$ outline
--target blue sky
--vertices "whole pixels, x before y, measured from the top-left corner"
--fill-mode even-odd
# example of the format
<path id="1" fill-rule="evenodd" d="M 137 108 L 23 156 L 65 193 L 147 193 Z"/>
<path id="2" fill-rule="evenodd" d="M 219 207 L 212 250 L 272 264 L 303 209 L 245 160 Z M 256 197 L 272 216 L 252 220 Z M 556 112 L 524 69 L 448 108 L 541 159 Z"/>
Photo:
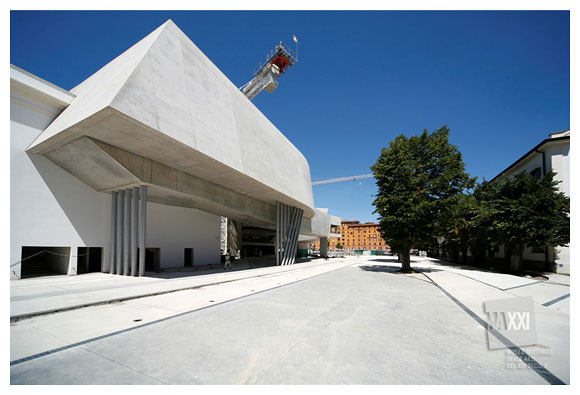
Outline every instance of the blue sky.
<path id="1" fill-rule="evenodd" d="M 570 124 L 570 101 L 569 12 L 197 12 L 11 12 L 11 62 L 67 90 L 81 82 L 165 21 L 170 17 L 238 87 L 248 81 L 255 66 L 280 39 L 290 43 L 292 33 L 299 37 L 299 63 L 281 79 L 278 91 L 259 94 L 254 103 L 304 154 L 309 161 L 313 180 L 367 173 L 381 151 L 398 133 L 413 134 L 447 125 L 451 128 L 451 140 L 463 153 L 468 173 L 481 179 L 490 179 L 552 132 L 568 129 Z M 329 207 L 331 212 L 345 219 L 374 220 L 372 202 L 376 189 L 373 179 L 313 187 L 316 207 Z"/>

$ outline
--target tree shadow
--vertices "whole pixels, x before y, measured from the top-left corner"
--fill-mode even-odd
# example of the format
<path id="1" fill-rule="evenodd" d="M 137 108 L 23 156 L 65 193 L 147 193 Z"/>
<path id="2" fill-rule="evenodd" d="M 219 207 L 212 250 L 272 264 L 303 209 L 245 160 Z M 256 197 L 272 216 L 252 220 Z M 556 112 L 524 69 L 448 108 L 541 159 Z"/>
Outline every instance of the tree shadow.
<path id="1" fill-rule="evenodd" d="M 401 265 L 394 260 L 390 260 L 394 264 L 384 265 L 363 265 L 358 267 L 362 270 L 373 272 L 379 272 L 397 274 L 402 274 L 425 273 L 438 272 L 442 270 L 438 269 L 430 268 L 415 268 L 411 267 L 411 271 L 407 272 L 401 272 Z M 383 260 L 373 259 L 375 261 L 384 262 Z"/>

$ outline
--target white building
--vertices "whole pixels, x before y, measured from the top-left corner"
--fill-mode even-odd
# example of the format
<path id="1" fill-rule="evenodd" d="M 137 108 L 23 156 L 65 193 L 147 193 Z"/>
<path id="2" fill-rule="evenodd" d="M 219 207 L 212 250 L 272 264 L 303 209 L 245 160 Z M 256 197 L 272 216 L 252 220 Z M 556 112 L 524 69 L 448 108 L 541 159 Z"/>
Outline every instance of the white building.
<path id="1" fill-rule="evenodd" d="M 10 273 L 12 279 L 43 274 L 80 274 L 91 270 L 136 276 L 146 270 L 220 263 L 220 216 L 227 217 L 239 236 L 243 256 L 267 255 L 277 264 L 293 264 L 299 238 L 328 237 L 331 224 L 340 224 L 340 219 L 314 208 L 308 162 L 300 152 L 227 78 L 172 21 L 168 21 L 73 89 L 67 91 L 11 65 L 11 246 Z"/>
<path id="2" fill-rule="evenodd" d="M 556 173 L 555 180 L 561 181 L 558 185 L 559 190 L 570 198 L 570 130 L 564 131 L 550 134 L 548 138 L 542 141 L 496 176 L 493 180 L 503 177 L 511 177 L 523 171 L 539 177 L 552 170 Z M 526 247 L 522 259 L 526 261 L 537 262 L 539 267 L 553 270 L 559 273 L 570 274 L 570 264 L 569 247 L 559 246 L 560 247 L 538 248 Z M 504 258 L 504 251 L 503 246 L 496 255 L 497 258 Z"/>

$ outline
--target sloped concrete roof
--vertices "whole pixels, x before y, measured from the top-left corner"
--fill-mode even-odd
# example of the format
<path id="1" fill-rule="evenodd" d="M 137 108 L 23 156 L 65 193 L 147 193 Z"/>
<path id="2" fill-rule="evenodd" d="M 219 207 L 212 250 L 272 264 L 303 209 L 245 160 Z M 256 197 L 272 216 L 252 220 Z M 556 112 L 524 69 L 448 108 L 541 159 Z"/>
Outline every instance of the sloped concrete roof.
<path id="1" fill-rule="evenodd" d="M 114 160 L 111 156 L 93 152 L 91 166 L 79 163 L 95 149 L 101 149 L 98 144 L 76 141 L 85 137 L 108 145 L 263 202 L 273 204 L 277 201 L 304 209 L 306 218 L 314 215 L 314 209 L 309 166 L 303 155 L 237 88 L 195 45 L 173 22 L 169 20 L 72 90 L 75 96 L 69 105 L 29 147 L 28 152 L 43 154 L 85 182 L 98 179 L 103 191 L 122 187 L 119 174 L 111 170 L 119 166 L 103 164 L 103 160 Z M 168 198 L 168 204 L 176 204 L 174 199 Z M 139 183 L 148 183 L 140 178 Z"/>

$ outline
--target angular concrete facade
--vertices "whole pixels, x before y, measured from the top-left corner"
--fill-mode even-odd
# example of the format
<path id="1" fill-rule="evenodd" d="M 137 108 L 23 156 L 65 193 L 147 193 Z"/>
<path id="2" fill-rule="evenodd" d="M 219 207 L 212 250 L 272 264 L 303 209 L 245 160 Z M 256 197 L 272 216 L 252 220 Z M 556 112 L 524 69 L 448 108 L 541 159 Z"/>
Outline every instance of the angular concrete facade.
<path id="1" fill-rule="evenodd" d="M 152 184 L 156 169 L 166 182 L 151 191 L 151 199 L 179 206 L 182 199 L 179 172 L 197 178 L 183 182 L 193 184 L 199 180 L 275 206 L 277 201 L 303 209 L 307 218 L 315 215 L 308 163 L 304 157 L 276 128 L 217 68 L 173 22 L 169 21 L 71 91 L 76 97 L 71 104 L 30 146 L 29 152 L 44 154 L 90 185 L 93 176 L 100 180 L 99 190 L 108 190 L 143 182 Z M 77 156 L 96 156 L 94 163 L 100 163 L 104 156 L 91 139 L 114 147 L 119 155 L 132 156 L 133 176 L 126 174 L 113 162 L 108 166 L 90 166 L 88 170 L 77 168 Z M 216 205 L 211 192 L 205 200 Z M 148 163 L 137 163 L 145 158 Z"/>
<path id="2" fill-rule="evenodd" d="M 195 45 L 172 21 L 167 22 L 69 92 L 63 90 L 33 76 L 23 82 L 27 73 L 14 67 L 13 85 L 22 85 L 27 93 L 45 90 L 43 98 L 58 104 L 25 147 L 19 146 L 17 156 L 24 155 L 65 171 L 76 183 L 80 182 L 98 201 L 99 246 L 105 246 L 103 271 L 109 271 L 118 254 L 117 244 L 132 250 L 123 259 L 122 267 L 134 268 L 135 245 L 143 243 L 136 235 L 140 220 L 146 223 L 147 248 L 161 248 L 161 267 L 177 266 L 164 260 L 168 249 L 154 244 L 156 231 L 162 227 L 168 240 L 179 228 L 178 240 L 188 232 L 192 235 L 209 230 L 212 254 L 206 251 L 203 263 L 209 263 L 211 254 L 219 260 L 219 215 L 249 227 L 280 229 L 276 206 L 285 205 L 302 214 L 301 220 L 292 222 L 299 228 L 291 231 L 292 241 L 277 241 L 277 246 L 286 245 L 295 248 L 297 232 L 303 237 L 326 237 L 335 218 L 314 208 L 308 162 L 300 152 L 236 87 Z M 180 210 L 197 218 L 187 231 L 177 223 L 175 231 L 169 219 L 160 226 L 151 210 Z M 146 189 L 146 208 L 141 207 L 138 196 L 132 195 L 136 188 Z M 129 194 L 124 202 L 113 203 L 111 195 Z M 172 262 L 178 262 L 182 250 L 176 252 Z M 18 163 L 13 162 L 13 175 L 17 175 Z M 13 212 L 13 216 L 26 216 L 25 212 Z M 121 219 L 123 204 L 129 207 Z M 13 263 L 19 247 L 14 245 Z M 128 226 L 113 226 L 116 220 Z M 14 224 L 11 231 L 17 232 L 20 225 Z M 36 240 L 33 245 L 50 245 Z M 94 210 L 86 208 L 87 215 Z"/>

